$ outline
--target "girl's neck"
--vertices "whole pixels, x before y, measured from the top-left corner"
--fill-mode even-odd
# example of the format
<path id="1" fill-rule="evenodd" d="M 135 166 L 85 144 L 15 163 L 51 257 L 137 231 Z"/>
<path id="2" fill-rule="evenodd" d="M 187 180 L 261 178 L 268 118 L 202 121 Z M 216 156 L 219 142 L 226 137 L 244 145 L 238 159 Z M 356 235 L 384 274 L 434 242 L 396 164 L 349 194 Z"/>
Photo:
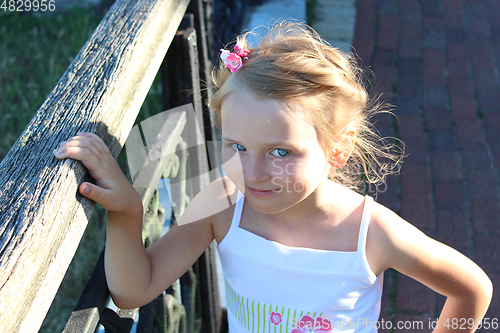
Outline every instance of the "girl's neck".
<path id="1" fill-rule="evenodd" d="M 312 222 L 320 223 L 330 218 L 334 209 L 339 203 L 341 199 L 349 190 L 338 184 L 330 180 L 326 179 L 306 198 L 300 202 L 279 213 L 271 214 L 265 214 L 265 219 L 270 222 L 276 225 L 281 225 L 288 228 L 300 228 L 304 226 L 304 221 L 308 221 L 309 228 Z"/>

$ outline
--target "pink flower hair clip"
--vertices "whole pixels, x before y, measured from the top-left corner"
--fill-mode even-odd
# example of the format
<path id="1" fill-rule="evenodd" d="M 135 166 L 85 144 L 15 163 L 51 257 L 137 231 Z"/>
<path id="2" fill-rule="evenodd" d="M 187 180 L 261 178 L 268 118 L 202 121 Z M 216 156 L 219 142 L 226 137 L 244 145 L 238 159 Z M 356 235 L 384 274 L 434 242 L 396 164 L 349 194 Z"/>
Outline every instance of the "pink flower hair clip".
<path id="1" fill-rule="evenodd" d="M 234 74 L 242 65 L 244 60 L 248 59 L 250 52 L 248 49 L 242 49 L 237 45 L 235 45 L 234 50 L 237 52 L 230 52 L 224 49 L 220 49 L 221 52 L 220 57 L 226 67 Z"/>

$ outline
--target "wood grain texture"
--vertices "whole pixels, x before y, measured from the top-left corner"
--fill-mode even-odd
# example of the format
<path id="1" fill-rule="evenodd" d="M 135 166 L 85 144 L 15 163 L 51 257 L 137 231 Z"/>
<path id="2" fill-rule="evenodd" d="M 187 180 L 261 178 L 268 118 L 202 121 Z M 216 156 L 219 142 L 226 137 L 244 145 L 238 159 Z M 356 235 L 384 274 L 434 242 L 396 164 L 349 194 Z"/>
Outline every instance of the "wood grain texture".
<path id="1" fill-rule="evenodd" d="M 68 266 L 72 259 L 95 204 L 77 193 L 78 185 L 88 177 L 82 163 L 70 160 L 58 161 L 51 153 L 60 143 L 75 135 L 78 131 L 93 132 L 104 139 L 115 158 L 121 149 L 187 7 L 190 0 L 117 0 L 106 16 L 40 108 L 0 165 L 0 332 L 37 332 L 49 308 Z"/>

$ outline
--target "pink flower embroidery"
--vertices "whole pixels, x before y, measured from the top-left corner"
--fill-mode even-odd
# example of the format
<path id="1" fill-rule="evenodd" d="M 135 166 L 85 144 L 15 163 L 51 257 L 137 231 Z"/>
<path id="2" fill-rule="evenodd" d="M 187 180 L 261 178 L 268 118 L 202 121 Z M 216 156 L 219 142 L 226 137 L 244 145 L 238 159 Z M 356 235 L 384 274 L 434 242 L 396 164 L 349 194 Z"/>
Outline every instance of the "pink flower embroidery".
<path id="1" fill-rule="evenodd" d="M 270 321 L 275 325 L 279 325 L 282 321 L 282 317 L 280 313 L 272 312 L 270 316 Z"/>
<path id="2" fill-rule="evenodd" d="M 331 321 L 326 318 L 319 317 L 315 319 L 309 316 L 305 315 L 296 325 L 296 329 L 293 329 L 291 333 L 320 333 L 331 332 L 332 328 Z"/>

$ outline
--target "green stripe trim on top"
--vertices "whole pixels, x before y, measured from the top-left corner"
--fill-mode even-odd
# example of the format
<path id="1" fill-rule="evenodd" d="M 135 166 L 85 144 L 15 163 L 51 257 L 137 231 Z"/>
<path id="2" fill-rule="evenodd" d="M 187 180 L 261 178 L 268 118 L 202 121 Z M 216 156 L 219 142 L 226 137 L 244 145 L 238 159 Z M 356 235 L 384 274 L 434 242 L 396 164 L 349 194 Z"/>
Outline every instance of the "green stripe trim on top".
<path id="1" fill-rule="evenodd" d="M 306 312 L 308 316 L 313 313 L 314 320 L 317 316 L 318 312 L 308 312 L 301 310 L 286 307 L 278 305 L 263 303 L 262 307 L 260 302 L 243 297 L 235 292 L 227 281 L 225 280 L 227 308 L 240 323 L 247 328 L 248 331 L 254 333 L 288 333 L 294 329 Z M 281 322 L 275 325 L 271 320 L 271 313 L 274 312 L 281 315 Z M 322 317 L 323 313 L 320 313 L 318 317 Z M 255 323 L 257 320 L 257 326 Z"/>

